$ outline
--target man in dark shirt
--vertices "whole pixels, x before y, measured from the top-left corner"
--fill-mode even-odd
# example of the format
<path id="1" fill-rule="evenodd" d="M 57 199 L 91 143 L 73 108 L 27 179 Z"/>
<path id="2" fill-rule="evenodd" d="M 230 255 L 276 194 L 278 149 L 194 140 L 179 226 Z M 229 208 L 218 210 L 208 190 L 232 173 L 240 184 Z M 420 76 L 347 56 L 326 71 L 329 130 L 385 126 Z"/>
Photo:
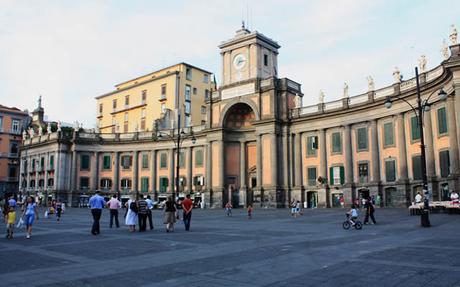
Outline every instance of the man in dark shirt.
<path id="1" fill-rule="evenodd" d="M 190 194 L 187 194 L 185 199 L 182 201 L 183 215 L 183 219 L 185 226 L 185 230 L 188 231 L 189 231 L 190 227 L 192 211 L 193 206 L 193 202 L 190 197 Z"/>
<path id="2" fill-rule="evenodd" d="M 138 201 L 138 212 L 139 228 L 139 232 L 147 231 L 146 230 L 146 223 L 148 211 L 147 203 L 145 199 L 144 200 L 143 198 Z"/>

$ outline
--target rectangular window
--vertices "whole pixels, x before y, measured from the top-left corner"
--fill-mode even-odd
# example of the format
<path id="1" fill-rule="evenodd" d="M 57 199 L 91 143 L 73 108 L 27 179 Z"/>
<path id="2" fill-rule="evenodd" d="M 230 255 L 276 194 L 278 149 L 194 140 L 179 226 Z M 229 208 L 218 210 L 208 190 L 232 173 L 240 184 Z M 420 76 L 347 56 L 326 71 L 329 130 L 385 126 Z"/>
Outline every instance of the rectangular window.
<path id="1" fill-rule="evenodd" d="M 110 189 L 112 186 L 112 180 L 110 179 L 104 178 L 100 180 L 100 188 L 103 189 Z"/>
<path id="2" fill-rule="evenodd" d="M 195 86 L 193 89 L 193 95 L 196 95 L 197 93 L 197 89 Z"/>
<path id="3" fill-rule="evenodd" d="M 89 170 L 90 166 L 90 156 L 85 154 L 82 154 L 80 157 L 80 170 Z"/>
<path id="4" fill-rule="evenodd" d="M 16 166 L 13 166 L 9 165 L 8 168 L 8 177 L 12 178 L 16 178 L 17 176 L 17 170 Z"/>
<path id="5" fill-rule="evenodd" d="M 102 114 L 103 112 L 103 104 L 101 104 L 103 103 L 99 104 L 99 114 Z"/>
<path id="6" fill-rule="evenodd" d="M 15 134 L 19 134 L 20 132 L 20 121 L 15 119 L 12 120 L 11 132 Z"/>
<path id="7" fill-rule="evenodd" d="M 160 156 L 160 168 L 167 168 L 167 154 L 165 153 L 161 153 Z"/>
<path id="8" fill-rule="evenodd" d="M 208 89 L 205 89 L 205 101 L 208 101 L 209 99 L 210 93 Z"/>
<path id="9" fill-rule="evenodd" d="M 307 167 L 308 184 L 308 186 L 314 186 L 316 185 L 317 173 L 316 167 L 309 167 L 308 169 Z"/>
<path id="10" fill-rule="evenodd" d="M 393 182 L 396 180 L 396 176 L 395 161 L 393 160 L 388 160 L 386 161 L 385 162 L 385 177 L 387 182 Z"/>
<path id="11" fill-rule="evenodd" d="M 264 66 L 268 66 L 268 55 L 266 54 L 264 54 Z"/>
<path id="12" fill-rule="evenodd" d="M 184 168 L 185 166 L 185 152 L 181 151 L 179 154 L 179 166 L 180 168 Z"/>
<path id="13" fill-rule="evenodd" d="M 306 151 L 307 156 L 316 156 L 316 154 L 318 147 L 318 137 L 316 136 L 308 136 L 307 139 L 307 153 Z"/>
<path id="14" fill-rule="evenodd" d="M 3 130 L 3 118 L 4 117 L 0 116 L 0 132 L 4 131 Z"/>
<path id="15" fill-rule="evenodd" d="M 110 170 L 111 168 L 111 156 L 109 155 L 104 155 L 103 158 L 103 170 Z"/>
<path id="16" fill-rule="evenodd" d="M 332 133 L 332 153 L 341 153 L 342 151 L 342 144 L 341 133 L 339 132 L 336 132 Z"/>
<path id="17" fill-rule="evenodd" d="M 201 106 L 201 114 L 206 114 L 206 106 Z"/>
<path id="18" fill-rule="evenodd" d="M 159 180 L 160 189 L 160 193 L 166 193 L 169 183 L 169 181 L 167 177 L 160 177 Z"/>
<path id="19" fill-rule="evenodd" d="M 132 182 L 131 179 L 130 179 L 124 178 L 126 179 L 121 179 L 121 188 L 124 189 L 130 189 L 132 185 L 131 186 Z"/>
<path id="20" fill-rule="evenodd" d="M 161 95 L 160 99 L 162 100 L 166 99 L 167 95 L 166 93 L 167 89 L 167 84 L 162 84 L 161 87 Z"/>
<path id="21" fill-rule="evenodd" d="M 195 167 L 202 167 L 203 165 L 203 150 L 199 149 L 195 151 Z"/>
<path id="22" fill-rule="evenodd" d="M 393 123 L 389 122 L 383 125 L 384 133 L 384 147 L 391 146 L 395 145 L 394 144 L 394 134 Z"/>
<path id="23" fill-rule="evenodd" d="M 121 158 L 121 164 L 123 169 L 130 169 L 132 165 L 132 156 L 128 155 L 123 155 Z"/>
<path id="24" fill-rule="evenodd" d="M 149 160 L 148 154 L 142 154 L 142 167 L 143 169 L 147 169 L 149 167 L 148 158 Z"/>
<path id="25" fill-rule="evenodd" d="M 185 90 L 185 100 L 187 101 L 191 101 L 191 87 L 190 85 L 186 85 Z"/>
<path id="26" fill-rule="evenodd" d="M 440 171 L 440 176 L 443 178 L 445 178 L 449 176 L 450 172 L 450 164 L 449 151 L 447 150 L 443 151 L 440 151 L 439 153 Z"/>
<path id="27" fill-rule="evenodd" d="M 146 125 L 145 119 L 141 119 L 141 128 L 140 126 L 141 131 L 145 131 L 145 127 Z"/>
<path id="28" fill-rule="evenodd" d="M 129 95 L 125 96 L 125 107 L 128 107 L 129 105 Z"/>
<path id="29" fill-rule="evenodd" d="M 10 156 L 15 157 L 19 156 L 18 155 L 18 153 L 19 149 L 18 151 L 19 144 L 16 142 L 10 142 Z"/>
<path id="30" fill-rule="evenodd" d="M 149 186 L 149 178 L 147 177 L 141 177 L 141 192 L 148 192 Z"/>
<path id="31" fill-rule="evenodd" d="M 44 170 L 44 167 L 45 159 L 46 158 L 42 157 L 40 159 L 40 170 Z"/>
<path id="32" fill-rule="evenodd" d="M 366 163 L 362 163 L 358 164 L 359 182 L 362 183 L 367 183 L 368 181 L 368 164 Z"/>
<path id="33" fill-rule="evenodd" d="M 208 83 L 209 81 L 209 75 L 208 74 L 204 74 L 203 77 L 203 83 Z"/>
<path id="34" fill-rule="evenodd" d="M 124 114 L 124 122 L 127 122 L 129 119 L 129 114 L 130 113 L 126 112 Z"/>
<path id="35" fill-rule="evenodd" d="M 421 156 L 417 155 L 412 157 L 412 165 L 413 179 L 416 180 L 422 180 L 422 175 L 421 160 Z"/>
<path id="36" fill-rule="evenodd" d="M 141 103 L 144 104 L 146 103 L 147 94 L 147 90 L 143 90 L 142 92 L 141 99 Z"/>
<path id="37" fill-rule="evenodd" d="M 411 119 L 411 140 L 414 141 L 419 140 L 420 138 L 420 129 L 417 116 L 412 116 Z"/>
<path id="38" fill-rule="evenodd" d="M 117 106 L 117 99 L 114 99 L 112 102 L 113 110 L 116 110 Z"/>
<path id="39" fill-rule="evenodd" d="M 333 185 L 343 185 L 344 183 L 344 167 L 342 166 L 337 166 L 333 167 L 330 167 L 330 184 Z"/>
<path id="40" fill-rule="evenodd" d="M 191 102 L 186 101 L 185 104 L 185 111 L 184 111 L 186 115 L 189 115 L 191 112 Z"/>
<path id="41" fill-rule="evenodd" d="M 125 122 L 123 126 L 123 132 L 126 133 L 128 132 L 128 122 Z"/>
<path id="42" fill-rule="evenodd" d="M 368 135 L 367 128 L 363 127 L 364 128 L 358 128 L 357 131 L 357 147 L 358 151 L 367 150 L 368 148 Z"/>
<path id="43" fill-rule="evenodd" d="M 80 177 L 80 189 L 88 189 L 89 187 L 89 178 L 87 177 Z"/>
<path id="44" fill-rule="evenodd" d="M 190 68 L 186 68 L 186 80 L 187 80 L 191 81 L 192 79 L 192 69 Z"/>
<path id="45" fill-rule="evenodd" d="M 438 130 L 438 134 L 440 135 L 445 134 L 448 132 L 447 120 L 446 115 L 446 108 L 444 107 L 437 109 Z"/>
<path id="46" fill-rule="evenodd" d="M 191 117 L 188 115 L 186 115 L 185 120 L 185 127 L 190 127 L 191 125 Z"/>
<path id="47" fill-rule="evenodd" d="M 54 155 L 50 155 L 49 160 L 49 166 L 48 164 L 49 170 L 54 170 Z"/>

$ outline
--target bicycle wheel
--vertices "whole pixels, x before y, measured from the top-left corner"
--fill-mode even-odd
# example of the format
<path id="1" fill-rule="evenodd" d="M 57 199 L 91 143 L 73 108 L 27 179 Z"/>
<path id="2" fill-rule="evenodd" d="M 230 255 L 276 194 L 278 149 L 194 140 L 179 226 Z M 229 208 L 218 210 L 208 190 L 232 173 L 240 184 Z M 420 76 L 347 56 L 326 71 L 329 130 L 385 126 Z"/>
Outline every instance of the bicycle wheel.
<path id="1" fill-rule="evenodd" d="M 362 229 L 362 223 L 359 221 L 358 220 L 355 224 L 355 229 L 360 230 Z"/>
<path id="2" fill-rule="evenodd" d="M 345 223 L 344 221 L 342 225 L 344 229 L 348 230 L 350 227 L 350 223 L 347 221 L 345 221 Z"/>

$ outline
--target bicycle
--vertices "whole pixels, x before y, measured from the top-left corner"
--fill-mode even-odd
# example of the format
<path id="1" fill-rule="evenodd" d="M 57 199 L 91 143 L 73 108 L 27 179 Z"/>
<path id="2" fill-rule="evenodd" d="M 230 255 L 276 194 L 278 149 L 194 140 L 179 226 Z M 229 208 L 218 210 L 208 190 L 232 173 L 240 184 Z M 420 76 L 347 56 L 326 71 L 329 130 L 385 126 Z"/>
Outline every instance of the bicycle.
<path id="1" fill-rule="evenodd" d="M 342 227 L 346 230 L 347 230 L 352 226 L 354 226 L 356 230 L 361 230 L 362 228 L 362 222 L 358 220 L 354 221 L 354 222 L 350 219 L 350 215 L 348 214 L 346 214 L 347 220 L 343 222 Z"/>

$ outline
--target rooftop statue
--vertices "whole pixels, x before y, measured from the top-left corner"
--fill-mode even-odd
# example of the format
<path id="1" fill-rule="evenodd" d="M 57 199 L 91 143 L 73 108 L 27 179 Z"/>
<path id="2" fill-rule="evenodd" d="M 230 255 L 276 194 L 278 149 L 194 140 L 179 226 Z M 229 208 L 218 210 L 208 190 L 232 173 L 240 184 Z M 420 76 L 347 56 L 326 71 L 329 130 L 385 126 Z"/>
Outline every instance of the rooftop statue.
<path id="1" fill-rule="evenodd" d="M 349 87 L 347 83 L 345 81 L 343 91 L 343 98 L 348 98 L 349 96 Z"/>
<path id="2" fill-rule="evenodd" d="M 419 65 L 420 72 L 422 73 L 426 72 L 426 68 L 427 60 L 425 55 L 422 55 L 419 59 L 418 61 Z"/>
<path id="3" fill-rule="evenodd" d="M 456 45 L 457 43 L 457 39 L 458 33 L 457 35 L 457 30 L 454 24 L 452 24 L 451 27 L 451 32 L 449 38 L 450 36 L 451 43 L 452 45 Z"/>
<path id="4" fill-rule="evenodd" d="M 319 102 L 320 104 L 324 103 L 325 94 L 324 93 L 322 90 L 320 90 L 319 95 Z"/>
<path id="5" fill-rule="evenodd" d="M 368 85 L 368 91 L 373 91 L 375 90 L 375 86 L 374 81 L 372 77 L 373 76 L 369 76 L 367 77 Z"/>
<path id="6" fill-rule="evenodd" d="M 58 121 L 57 126 L 57 131 L 60 132 L 61 132 L 61 121 Z"/>
<path id="7" fill-rule="evenodd" d="M 29 128 L 29 130 L 28 130 L 30 138 L 33 138 L 34 136 L 34 132 L 33 128 Z"/>
<path id="8" fill-rule="evenodd" d="M 27 136 L 27 134 L 26 130 L 23 130 L 22 132 L 22 136 L 23 140 L 25 140 Z"/>
<path id="9" fill-rule="evenodd" d="M 450 54 L 449 53 L 449 47 L 445 39 L 443 39 L 443 43 L 441 49 L 441 51 L 442 55 L 445 60 L 449 59 Z"/>
<path id="10" fill-rule="evenodd" d="M 52 131 L 51 130 L 51 124 L 52 123 L 48 122 L 47 127 L 47 132 L 49 135 Z"/>
<path id="11" fill-rule="evenodd" d="M 401 76 L 400 71 L 398 67 L 395 67 L 393 72 L 394 82 L 395 83 L 400 83 L 401 81 Z"/>
<path id="12" fill-rule="evenodd" d="M 43 128 L 40 124 L 39 126 L 38 131 L 39 132 L 39 136 L 42 136 L 43 134 Z"/>

